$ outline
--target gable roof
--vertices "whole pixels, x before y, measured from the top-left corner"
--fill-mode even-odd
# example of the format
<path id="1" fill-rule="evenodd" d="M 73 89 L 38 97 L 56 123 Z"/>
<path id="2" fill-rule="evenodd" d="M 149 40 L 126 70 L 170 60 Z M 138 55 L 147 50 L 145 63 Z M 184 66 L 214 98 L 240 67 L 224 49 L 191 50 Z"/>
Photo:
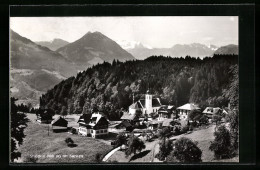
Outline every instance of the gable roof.
<path id="1" fill-rule="evenodd" d="M 95 126 L 102 118 L 106 120 L 108 122 L 106 118 L 101 114 L 98 112 L 91 114 L 84 114 L 81 116 L 80 117 L 78 121 L 78 123 L 81 123 L 86 125 Z"/>
<path id="2" fill-rule="evenodd" d="M 153 98 L 152 101 L 152 107 L 160 107 L 161 105 L 160 100 L 159 102 L 159 98 Z"/>
<path id="3" fill-rule="evenodd" d="M 134 114 L 130 114 L 126 112 L 124 112 L 124 113 L 120 119 L 125 120 L 133 120 L 134 119 L 136 115 Z"/>
<path id="4" fill-rule="evenodd" d="M 90 114 L 82 114 L 79 119 L 78 121 L 79 122 L 77 123 L 82 122 L 86 124 L 89 124 L 90 120 L 92 115 Z"/>
<path id="5" fill-rule="evenodd" d="M 145 99 L 141 99 L 137 102 L 141 102 L 140 103 L 143 109 L 144 107 L 145 109 Z"/>
<path id="6" fill-rule="evenodd" d="M 212 107 L 208 107 L 201 113 L 213 114 L 217 114 L 215 113 L 220 112 L 218 111 L 222 109 L 218 107 L 214 108 Z"/>
<path id="7" fill-rule="evenodd" d="M 65 124 L 63 125 L 67 125 L 68 123 L 69 122 L 60 116 L 59 116 L 51 122 L 52 125 L 56 125 L 55 124 L 60 122 L 63 123 Z"/>
<path id="8" fill-rule="evenodd" d="M 184 105 L 177 108 L 177 109 L 182 110 L 197 110 L 201 109 L 197 106 L 193 104 L 189 103 L 188 103 Z"/>
<path id="9" fill-rule="evenodd" d="M 132 127 L 132 125 L 127 121 L 122 121 L 121 123 L 123 126 L 127 128 L 128 127 Z"/>
<path id="10" fill-rule="evenodd" d="M 213 113 L 213 107 L 208 107 L 201 113 Z"/>
<path id="11" fill-rule="evenodd" d="M 134 109 L 139 109 L 143 107 L 140 107 L 140 103 L 138 106 L 138 102 L 137 102 L 133 103 L 133 104 L 129 106 L 129 108 Z"/>

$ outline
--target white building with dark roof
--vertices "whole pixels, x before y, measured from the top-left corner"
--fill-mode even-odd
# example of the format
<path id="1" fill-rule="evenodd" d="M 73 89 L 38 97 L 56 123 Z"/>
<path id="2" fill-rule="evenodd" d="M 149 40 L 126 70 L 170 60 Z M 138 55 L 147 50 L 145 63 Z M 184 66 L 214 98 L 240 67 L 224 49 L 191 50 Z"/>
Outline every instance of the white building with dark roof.
<path id="1" fill-rule="evenodd" d="M 200 110 L 200 109 L 197 105 L 190 103 L 188 103 L 184 105 L 177 108 L 177 109 L 179 112 L 179 114 L 178 114 L 180 118 L 181 119 L 186 120 L 188 117 L 189 113 L 193 110 Z"/>
<path id="2" fill-rule="evenodd" d="M 141 99 L 129 106 L 129 114 L 135 114 L 137 110 L 138 111 L 141 111 L 143 115 L 146 114 L 150 115 L 149 114 L 158 112 L 158 111 L 162 105 L 159 98 L 153 98 L 153 96 L 154 95 L 150 94 L 149 89 L 145 95 L 145 99 Z"/>
<path id="3" fill-rule="evenodd" d="M 107 135 L 108 133 L 108 126 L 109 122 L 108 121 L 102 114 L 98 112 L 95 112 L 91 114 L 84 114 L 81 116 L 80 117 L 78 121 L 79 125 L 79 134 L 83 135 L 84 136 L 90 136 L 94 138 L 98 137 L 99 136 Z"/>
<path id="4" fill-rule="evenodd" d="M 215 108 L 211 107 L 207 107 L 202 113 L 206 114 L 206 115 L 210 120 L 213 116 L 214 115 L 218 113 L 222 113 L 222 109 L 218 107 Z"/>

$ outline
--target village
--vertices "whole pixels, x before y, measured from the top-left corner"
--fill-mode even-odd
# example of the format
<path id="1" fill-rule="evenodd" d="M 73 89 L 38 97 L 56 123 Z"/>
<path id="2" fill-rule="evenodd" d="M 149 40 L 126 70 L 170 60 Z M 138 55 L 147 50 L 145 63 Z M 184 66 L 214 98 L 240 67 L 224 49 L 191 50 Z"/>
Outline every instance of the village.
<path id="1" fill-rule="evenodd" d="M 162 162 L 154 156 L 159 152 L 159 138 L 161 132 L 166 130 L 165 136 L 170 140 L 173 141 L 183 136 L 190 136 L 197 138 L 200 140 L 209 137 L 206 147 L 209 145 L 209 140 L 214 140 L 213 134 L 216 124 L 225 124 L 224 117 L 232 111 L 229 107 L 222 108 L 218 107 L 207 107 L 203 110 L 193 103 L 188 103 L 178 107 L 171 105 L 163 105 L 159 98 L 154 97 L 148 89 L 144 97 L 146 98 L 135 101 L 134 96 L 133 97 L 133 103 L 129 106 L 128 111 L 124 111 L 120 121 L 109 121 L 103 113 L 96 108 L 92 108 L 91 112 L 84 113 L 81 115 L 70 115 L 66 116 L 56 115 L 52 114 L 48 109 L 33 116 L 29 116 L 31 121 L 39 125 L 43 125 L 46 133 L 48 128 L 48 138 L 50 134 L 55 140 L 55 135 L 59 136 L 66 133 L 66 142 L 68 146 L 72 144 L 76 146 L 74 141 L 75 135 L 79 136 L 82 140 L 86 139 L 90 140 L 93 139 L 107 145 L 108 150 L 104 153 L 100 154 L 100 162 L 129 162 L 130 160 L 138 162 Z M 133 135 L 144 142 L 146 150 L 139 153 L 140 158 L 136 159 L 136 154 L 131 158 L 126 159 L 124 152 L 128 146 L 128 140 L 131 135 Z M 213 151 L 210 156 L 203 154 L 203 161 L 212 161 L 213 157 Z M 84 142 L 82 142 L 82 148 L 89 149 L 83 146 Z M 122 135 L 124 140 L 119 140 Z M 203 148 L 204 143 L 200 144 Z"/>

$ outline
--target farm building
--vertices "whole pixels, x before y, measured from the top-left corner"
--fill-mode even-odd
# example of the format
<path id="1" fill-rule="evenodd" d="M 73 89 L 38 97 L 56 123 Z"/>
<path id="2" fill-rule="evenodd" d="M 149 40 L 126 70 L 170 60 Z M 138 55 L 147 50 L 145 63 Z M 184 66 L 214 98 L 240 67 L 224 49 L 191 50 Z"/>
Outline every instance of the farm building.
<path id="1" fill-rule="evenodd" d="M 159 110 L 158 111 L 158 116 L 159 114 L 158 120 L 162 120 L 170 118 L 174 118 L 175 117 L 174 113 L 175 115 L 175 107 L 170 105 L 168 106 L 161 106 Z"/>
<path id="2" fill-rule="evenodd" d="M 124 129 L 127 131 L 132 132 L 133 128 L 134 129 L 132 125 L 126 120 L 123 120 L 123 121 L 115 127 L 118 129 L 126 128 Z"/>
<path id="3" fill-rule="evenodd" d="M 120 119 L 123 121 L 121 122 L 126 121 L 127 121 L 131 124 L 134 125 L 138 120 L 137 115 L 136 117 L 136 112 L 135 114 L 131 114 L 126 112 L 125 111 Z"/>
<path id="4" fill-rule="evenodd" d="M 177 109 L 179 112 L 179 114 L 178 114 L 180 118 L 181 119 L 186 120 L 188 118 L 188 114 L 193 110 L 200 110 L 200 108 L 194 104 L 190 103 L 188 103 L 184 105 L 177 108 Z"/>
<path id="5" fill-rule="evenodd" d="M 63 118 L 60 116 L 58 117 L 51 122 L 53 132 L 58 132 L 67 131 L 68 127 L 68 121 Z"/>
<path id="6" fill-rule="evenodd" d="M 78 121 L 79 125 L 79 134 L 85 136 L 90 136 L 94 138 L 103 136 L 108 134 L 108 120 L 98 111 L 91 114 L 84 114 L 81 116 L 80 117 Z"/>
<path id="7" fill-rule="evenodd" d="M 36 118 L 37 122 L 42 123 L 48 123 L 46 124 L 52 123 L 50 122 L 54 119 L 52 118 L 54 114 L 52 113 L 54 112 L 48 109 L 43 109 L 45 110 L 40 110 L 36 113 L 37 119 Z"/>
<path id="8" fill-rule="evenodd" d="M 208 107 L 201 113 L 206 114 L 206 116 L 210 119 L 212 119 L 212 116 L 219 113 L 222 113 L 223 110 L 220 108 L 218 107 L 214 108 L 212 107 Z"/>

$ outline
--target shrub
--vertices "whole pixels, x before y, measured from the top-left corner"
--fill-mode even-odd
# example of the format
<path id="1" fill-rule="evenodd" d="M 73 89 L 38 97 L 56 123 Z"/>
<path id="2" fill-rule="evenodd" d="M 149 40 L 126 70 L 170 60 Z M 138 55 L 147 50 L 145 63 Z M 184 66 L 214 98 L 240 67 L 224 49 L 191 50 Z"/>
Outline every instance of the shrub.
<path id="1" fill-rule="evenodd" d="M 173 128 L 173 135 L 179 135 L 181 132 L 181 125 L 174 125 Z"/>
<path id="2" fill-rule="evenodd" d="M 230 158 L 231 156 L 230 148 L 231 148 L 230 134 L 229 132 L 224 125 L 221 125 L 214 133 L 215 138 L 213 142 L 211 142 L 211 144 L 209 148 L 212 151 L 214 151 L 214 155 L 216 159 Z"/>
<path id="3" fill-rule="evenodd" d="M 77 134 L 77 130 L 75 128 L 71 128 L 71 133 L 73 134 Z"/>
<path id="4" fill-rule="evenodd" d="M 70 138 L 69 137 L 65 139 L 65 142 L 68 144 L 73 144 L 75 142 Z"/>
<path id="5" fill-rule="evenodd" d="M 129 139 L 128 142 L 128 147 L 125 152 L 125 155 L 128 156 L 132 154 L 132 152 L 135 156 L 136 152 L 137 151 L 141 152 L 142 149 L 145 149 L 146 146 L 145 146 L 144 142 L 137 137 L 132 134 Z"/>
<path id="6" fill-rule="evenodd" d="M 68 137 L 68 138 L 65 139 L 65 141 L 67 144 L 67 146 L 72 147 L 76 147 L 78 145 L 74 144 L 74 141 L 72 139 Z"/>
<path id="7" fill-rule="evenodd" d="M 229 122 L 230 131 L 231 143 L 232 148 L 233 152 L 237 152 L 236 151 L 238 148 L 238 141 L 239 129 L 238 124 L 239 126 L 238 118 L 238 114 L 239 114 L 238 110 L 234 111 L 233 111 L 228 114 L 227 114 L 226 118 L 227 122 Z"/>
<path id="8" fill-rule="evenodd" d="M 171 135 L 171 131 L 169 127 L 164 127 L 159 133 L 160 138 L 162 138 L 169 137 Z"/>
<path id="9" fill-rule="evenodd" d="M 209 121 L 208 122 L 208 118 L 204 113 L 200 118 L 199 120 L 200 124 L 205 125 L 207 125 Z"/>
<path id="10" fill-rule="evenodd" d="M 102 154 L 98 153 L 96 153 L 95 158 L 95 162 L 99 163 L 102 162 Z"/>
<path id="11" fill-rule="evenodd" d="M 199 147 L 198 149 L 197 142 L 193 142 L 193 141 L 187 138 L 183 137 L 177 140 L 176 141 L 173 146 L 173 150 L 167 158 L 166 160 L 168 161 L 172 161 L 176 160 L 180 162 L 185 162 L 192 163 L 201 162 L 202 151 L 201 151 Z"/>
<path id="12" fill-rule="evenodd" d="M 185 132 L 189 131 L 189 125 L 185 125 L 187 126 L 182 127 L 180 132 L 182 133 L 180 134 L 187 133 Z"/>
<path id="13" fill-rule="evenodd" d="M 114 140 L 115 147 L 117 147 L 127 143 L 127 139 L 126 138 L 125 133 L 119 133 L 117 136 L 115 142 Z"/>
<path id="14" fill-rule="evenodd" d="M 160 141 L 159 145 L 160 145 L 159 149 L 160 149 L 158 154 L 155 155 L 155 157 L 162 161 L 165 160 L 165 159 L 170 153 L 173 149 L 172 146 L 172 141 L 169 140 L 165 138 L 164 138 Z"/>

